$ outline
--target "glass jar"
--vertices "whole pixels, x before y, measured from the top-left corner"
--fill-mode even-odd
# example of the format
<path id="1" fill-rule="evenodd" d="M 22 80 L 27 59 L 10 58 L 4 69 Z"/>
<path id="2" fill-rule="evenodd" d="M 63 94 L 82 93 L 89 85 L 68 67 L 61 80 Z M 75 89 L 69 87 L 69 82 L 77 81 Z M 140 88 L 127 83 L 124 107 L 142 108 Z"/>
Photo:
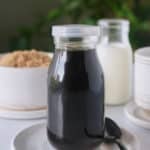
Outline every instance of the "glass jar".
<path id="1" fill-rule="evenodd" d="M 49 69 L 48 76 L 48 121 L 47 132 L 49 141 L 57 148 L 63 150 L 63 149 L 68 150 L 81 150 L 85 149 L 87 150 L 97 146 L 101 141 L 97 139 L 92 139 L 87 135 L 92 134 L 92 135 L 97 134 L 103 137 L 104 133 L 104 83 L 103 72 L 98 60 L 95 49 L 97 40 L 98 32 L 98 28 L 94 26 L 82 25 L 66 25 L 62 26 L 53 26 L 52 33 L 54 37 L 55 45 L 55 50 L 54 57 Z"/>
<path id="2" fill-rule="evenodd" d="M 108 104 L 113 105 L 117 105 L 125 103 L 130 100 L 132 94 L 131 89 L 132 89 L 131 85 L 132 81 L 132 51 L 128 36 L 129 30 L 129 23 L 127 20 L 115 19 L 103 19 L 98 22 L 100 29 L 100 36 L 99 41 L 97 47 L 97 54 L 101 63 L 104 72 L 105 84 L 105 103 Z"/>

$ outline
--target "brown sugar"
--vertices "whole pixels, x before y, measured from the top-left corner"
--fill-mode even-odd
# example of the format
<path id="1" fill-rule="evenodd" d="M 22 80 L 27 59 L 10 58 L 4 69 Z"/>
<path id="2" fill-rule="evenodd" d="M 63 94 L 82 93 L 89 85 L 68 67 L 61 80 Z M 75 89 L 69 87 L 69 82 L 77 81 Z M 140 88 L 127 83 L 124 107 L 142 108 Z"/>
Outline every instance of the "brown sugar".
<path id="1" fill-rule="evenodd" d="M 0 66 L 13 67 L 18 67 L 16 68 L 21 67 L 47 67 L 51 62 L 51 58 L 46 53 L 37 51 L 38 50 L 33 49 L 29 51 L 27 50 L 21 50 L 10 53 L 7 54 L 2 57 L 1 56 L 0 62 Z"/>

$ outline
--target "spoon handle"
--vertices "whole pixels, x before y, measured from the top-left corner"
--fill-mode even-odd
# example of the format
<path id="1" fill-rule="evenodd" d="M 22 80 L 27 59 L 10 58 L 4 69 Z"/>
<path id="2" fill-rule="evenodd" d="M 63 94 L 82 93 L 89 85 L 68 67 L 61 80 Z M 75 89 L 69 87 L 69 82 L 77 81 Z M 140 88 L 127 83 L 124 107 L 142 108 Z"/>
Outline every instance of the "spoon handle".
<path id="1" fill-rule="evenodd" d="M 121 150 L 127 150 L 125 146 L 120 142 L 116 140 L 114 141 L 120 149 Z"/>

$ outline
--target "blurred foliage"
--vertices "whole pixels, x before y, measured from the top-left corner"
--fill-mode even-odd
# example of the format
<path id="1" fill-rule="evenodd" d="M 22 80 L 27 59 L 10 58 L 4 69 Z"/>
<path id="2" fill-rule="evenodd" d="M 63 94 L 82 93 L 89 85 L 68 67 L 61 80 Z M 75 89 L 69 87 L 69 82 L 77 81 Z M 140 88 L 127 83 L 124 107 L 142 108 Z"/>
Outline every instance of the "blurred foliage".
<path id="1" fill-rule="evenodd" d="M 141 2 L 141 0 L 128 0 L 124 1 L 120 0 L 59 0 L 59 5 L 55 8 L 49 10 L 48 14 L 44 16 L 38 17 L 38 20 L 32 26 L 28 27 L 21 27 L 18 31 L 18 36 L 14 38 L 14 36 L 11 40 L 10 43 L 11 49 L 22 49 L 31 48 L 32 39 L 34 36 L 38 36 L 38 34 L 43 31 L 42 30 L 47 23 L 53 24 L 57 21 L 61 20 L 61 23 L 72 23 L 70 24 L 77 23 L 92 24 L 96 24 L 98 19 L 105 18 L 125 18 L 131 21 L 131 28 L 130 37 L 132 45 L 135 48 L 143 46 L 149 45 L 150 41 L 150 14 L 149 12 L 150 8 L 150 4 Z M 53 1 L 49 0 L 51 5 Z"/>

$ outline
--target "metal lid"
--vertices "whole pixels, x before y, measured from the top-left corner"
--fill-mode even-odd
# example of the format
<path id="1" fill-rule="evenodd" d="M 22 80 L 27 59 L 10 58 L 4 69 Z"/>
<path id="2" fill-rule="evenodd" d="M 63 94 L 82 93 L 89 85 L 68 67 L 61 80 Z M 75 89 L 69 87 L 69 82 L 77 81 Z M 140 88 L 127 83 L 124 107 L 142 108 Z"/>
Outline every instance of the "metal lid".
<path id="1" fill-rule="evenodd" d="M 99 34 L 99 28 L 98 26 L 88 25 L 76 24 L 72 24 L 70 25 L 56 25 L 52 26 L 52 35 L 58 37 L 77 37 L 92 36 L 98 36 Z"/>

